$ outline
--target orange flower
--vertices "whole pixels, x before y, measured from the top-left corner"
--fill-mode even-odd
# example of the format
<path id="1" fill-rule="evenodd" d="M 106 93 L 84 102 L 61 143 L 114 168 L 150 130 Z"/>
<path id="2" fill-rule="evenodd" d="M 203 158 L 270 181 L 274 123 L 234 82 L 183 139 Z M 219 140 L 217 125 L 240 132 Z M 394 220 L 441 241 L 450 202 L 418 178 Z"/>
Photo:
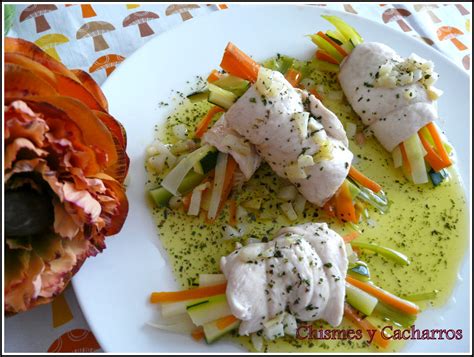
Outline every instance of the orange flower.
<path id="1" fill-rule="evenodd" d="M 94 256 L 105 248 L 105 237 L 119 232 L 128 213 L 128 204 L 123 183 L 128 171 L 129 161 L 126 151 L 126 140 L 125 131 L 119 122 L 107 113 L 107 102 L 99 87 L 88 75 L 80 71 L 71 71 L 33 44 L 23 40 L 6 38 L 5 43 L 4 169 L 5 195 L 5 282 L 4 298 L 6 313 L 11 314 L 27 310 L 36 305 L 49 302 L 62 291 L 87 257 Z"/>

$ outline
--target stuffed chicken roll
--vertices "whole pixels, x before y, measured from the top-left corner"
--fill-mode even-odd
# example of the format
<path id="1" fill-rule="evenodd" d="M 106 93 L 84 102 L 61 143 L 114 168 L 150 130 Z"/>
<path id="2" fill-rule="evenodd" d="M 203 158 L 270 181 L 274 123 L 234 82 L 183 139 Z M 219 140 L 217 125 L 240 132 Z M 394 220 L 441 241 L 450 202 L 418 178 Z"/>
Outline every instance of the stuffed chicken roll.
<path id="1" fill-rule="evenodd" d="M 391 151 L 399 144 L 407 139 L 427 124 L 438 118 L 436 107 L 433 101 L 439 95 L 438 91 L 431 86 L 437 78 L 437 74 L 433 70 L 433 63 L 415 55 L 405 58 L 400 57 L 394 50 L 384 44 L 373 42 L 357 45 L 341 65 L 339 77 L 341 86 L 349 102 L 364 124 L 368 126 L 386 150 Z"/>
<path id="2" fill-rule="evenodd" d="M 227 123 L 230 127 L 255 146 L 257 152 L 271 167 L 278 175 L 291 181 L 307 200 L 317 205 L 321 206 L 332 197 L 347 177 L 353 156 L 347 147 L 348 141 L 342 125 L 336 116 L 324 106 L 318 99 L 304 91 L 292 87 L 282 74 L 262 67 L 259 72 L 258 79 L 229 109 L 224 115 Z"/>

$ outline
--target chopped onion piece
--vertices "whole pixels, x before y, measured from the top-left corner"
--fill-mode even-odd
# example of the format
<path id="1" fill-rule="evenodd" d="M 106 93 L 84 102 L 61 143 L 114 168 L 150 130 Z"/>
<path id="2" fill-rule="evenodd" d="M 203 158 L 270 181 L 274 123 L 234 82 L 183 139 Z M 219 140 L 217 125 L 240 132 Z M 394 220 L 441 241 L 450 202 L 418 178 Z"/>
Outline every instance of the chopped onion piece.
<path id="1" fill-rule="evenodd" d="M 259 70 L 258 77 L 255 86 L 256 90 L 263 96 L 275 97 L 279 95 L 282 91 L 284 87 L 284 82 L 276 79 L 275 80 L 275 76 L 279 74 L 279 72 L 273 71 L 262 66 L 261 66 Z"/>
<path id="2" fill-rule="evenodd" d="M 281 204 L 281 209 L 286 216 L 290 221 L 294 221 L 298 218 L 296 213 L 294 209 L 292 204 L 288 202 L 284 202 L 286 203 Z"/>
<path id="3" fill-rule="evenodd" d="M 296 198 L 293 204 L 295 212 L 299 215 L 301 215 L 304 211 L 306 203 L 306 198 L 300 194 L 297 194 Z"/>
<path id="4" fill-rule="evenodd" d="M 305 179 L 307 176 L 305 172 L 302 168 L 295 164 L 287 167 L 285 171 L 286 174 L 288 179 L 291 181 L 292 180 L 301 179 Z"/>
<path id="5" fill-rule="evenodd" d="M 242 233 L 240 231 L 229 225 L 226 225 L 224 228 L 224 240 L 231 240 L 242 237 Z"/>
<path id="6" fill-rule="evenodd" d="M 174 209 L 178 209 L 182 204 L 182 198 L 180 197 L 174 196 L 170 198 L 169 203 L 170 208 Z"/>
<path id="7" fill-rule="evenodd" d="M 260 209 L 262 202 L 262 198 L 256 197 L 252 199 L 244 202 L 243 201 L 242 206 L 248 209 L 252 209 L 256 210 Z"/>
<path id="8" fill-rule="evenodd" d="M 185 125 L 183 124 L 174 125 L 172 130 L 174 135 L 178 138 L 183 140 L 187 138 L 187 129 Z"/>
<path id="9" fill-rule="evenodd" d="M 257 244 L 248 245 L 242 248 L 240 253 L 239 256 L 240 259 L 245 262 L 250 260 L 254 260 L 258 258 L 261 250 L 261 244 L 265 244 L 263 243 L 255 243 Z"/>
<path id="10" fill-rule="evenodd" d="M 292 115 L 292 120 L 293 118 L 295 122 L 300 134 L 300 138 L 303 139 L 307 138 L 308 134 L 308 126 L 309 116 L 310 116 L 308 112 L 297 112 Z"/>
<path id="11" fill-rule="evenodd" d="M 401 167 L 403 163 L 402 160 L 402 155 L 401 151 L 400 146 L 396 146 L 394 150 L 392 151 L 392 155 L 394 163 L 394 167 L 397 168 Z"/>
<path id="12" fill-rule="evenodd" d="M 278 198 L 287 201 L 291 201 L 295 199 L 297 194 L 297 192 L 296 188 L 292 185 L 288 185 L 280 189 L 277 195 Z"/>
<path id="13" fill-rule="evenodd" d="M 282 322 L 284 326 L 284 331 L 287 335 L 294 336 L 292 337 L 296 336 L 297 328 L 297 322 L 295 317 L 291 314 L 287 313 L 284 318 Z"/>
<path id="14" fill-rule="evenodd" d="M 238 221 L 242 221 L 244 218 L 248 216 L 248 211 L 240 205 L 238 205 L 236 213 L 236 216 Z"/>
<path id="15" fill-rule="evenodd" d="M 432 100 L 437 100 L 443 93 L 444 92 L 440 89 L 433 87 L 429 87 L 428 91 L 427 89 L 428 97 Z"/>
<path id="16" fill-rule="evenodd" d="M 309 167 L 314 165 L 314 161 L 312 156 L 311 155 L 303 154 L 298 157 L 298 166 L 301 168 Z"/>
<path id="17" fill-rule="evenodd" d="M 215 175 L 213 184 L 210 204 L 208 214 L 208 219 L 215 219 L 216 217 L 219 206 L 222 196 L 225 177 L 228 158 L 228 154 L 220 153 L 218 154 L 217 161 L 215 171 Z"/>

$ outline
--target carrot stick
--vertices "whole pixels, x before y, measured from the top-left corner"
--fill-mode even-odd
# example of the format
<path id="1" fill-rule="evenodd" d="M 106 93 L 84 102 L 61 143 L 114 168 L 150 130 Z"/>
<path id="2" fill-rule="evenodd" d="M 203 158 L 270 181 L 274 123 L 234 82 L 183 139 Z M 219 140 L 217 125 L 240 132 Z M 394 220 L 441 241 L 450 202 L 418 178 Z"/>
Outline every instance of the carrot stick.
<path id="1" fill-rule="evenodd" d="M 381 331 L 374 326 L 367 320 L 361 318 L 355 309 L 351 307 L 348 303 L 344 303 L 344 316 L 353 323 L 359 327 L 367 333 L 368 330 L 376 330 L 372 341 L 378 346 L 383 348 L 387 348 L 389 344 L 389 340 L 383 336 Z"/>
<path id="2" fill-rule="evenodd" d="M 372 295 L 382 301 L 392 306 L 401 311 L 410 315 L 414 315 L 419 314 L 420 310 L 418 306 L 410 301 L 404 300 L 374 285 L 370 283 L 366 283 L 353 278 L 347 275 L 346 279 L 349 283 Z"/>
<path id="3" fill-rule="evenodd" d="M 208 297 L 225 293 L 226 289 L 226 283 L 222 283 L 222 284 L 197 288 L 186 290 L 174 292 L 154 292 L 151 294 L 150 301 L 152 303 L 161 303 L 182 301 L 195 299 Z"/>
<path id="4" fill-rule="evenodd" d="M 231 190 L 232 190 L 233 178 L 234 173 L 237 166 L 236 162 L 231 155 L 229 155 L 226 170 L 221 200 L 218 211 L 216 217 L 217 217 L 222 210 L 229 195 Z"/>
<path id="5" fill-rule="evenodd" d="M 293 87 L 298 87 L 299 84 L 302 79 L 302 74 L 301 72 L 291 68 L 287 71 L 285 77 L 288 81 Z"/>
<path id="6" fill-rule="evenodd" d="M 409 162 L 407 154 L 403 142 L 399 144 L 400 146 L 402 157 L 402 164 L 407 174 L 411 174 L 411 166 Z"/>
<path id="7" fill-rule="evenodd" d="M 317 34 L 323 38 L 333 46 L 341 55 L 345 57 L 348 56 L 348 53 L 339 45 L 335 42 L 329 37 L 325 34 L 323 32 L 319 31 Z"/>
<path id="8" fill-rule="evenodd" d="M 183 207 L 185 212 L 188 212 L 191 200 L 192 192 L 192 191 L 190 192 L 184 196 L 183 197 L 182 202 L 183 200 Z"/>
<path id="9" fill-rule="evenodd" d="M 452 164 L 448 154 L 445 149 L 441 138 L 441 137 L 432 121 L 426 125 L 435 143 L 436 149 L 442 160 L 449 166 Z"/>
<path id="10" fill-rule="evenodd" d="M 324 98 L 314 89 L 311 89 L 308 91 L 318 99 L 321 100 Z"/>
<path id="11" fill-rule="evenodd" d="M 229 200 L 229 225 L 234 226 L 237 224 L 237 202 L 234 200 Z"/>
<path id="12" fill-rule="evenodd" d="M 370 179 L 364 175 L 359 171 L 352 166 L 351 165 L 349 172 L 349 176 L 356 181 L 360 183 L 360 184 L 376 193 L 380 192 L 382 188 L 381 186 L 374 181 Z"/>
<path id="13" fill-rule="evenodd" d="M 219 330 L 223 330 L 224 329 L 238 320 L 235 316 L 231 315 L 218 319 L 216 322 L 216 325 Z"/>
<path id="14" fill-rule="evenodd" d="M 191 335 L 194 340 L 198 341 L 204 338 L 205 334 L 202 326 L 199 326 L 199 327 L 191 332 Z"/>
<path id="15" fill-rule="evenodd" d="M 207 79 L 207 81 L 211 83 L 216 81 L 222 77 L 222 74 L 218 71 L 215 69 L 213 70 L 212 70 Z"/>
<path id="16" fill-rule="evenodd" d="M 345 243 L 349 243 L 350 242 L 359 236 L 359 233 L 357 231 L 353 231 L 355 232 L 352 232 L 344 236 L 343 239 Z"/>
<path id="17" fill-rule="evenodd" d="M 355 212 L 355 209 L 348 185 L 345 180 L 341 186 L 336 193 L 335 198 L 335 203 L 336 213 L 339 219 L 343 221 L 349 221 L 357 224 Z"/>
<path id="18" fill-rule="evenodd" d="M 425 159 L 432 168 L 437 172 L 443 169 L 444 168 L 449 166 L 449 164 L 446 164 L 432 148 L 429 144 L 425 137 L 420 133 L 419 132 L 419 137 L 427 153 L 425 157 Z"/>
<path id="19" fill-rule="evenodd" d="M 195 136 L 200 139 L 206 131 L 207 131 L 208 127 L 212 120 L 214 116 L 215 115 L 220 112 L 224 111 L 223 109 L 217 106 L 213 106 L 198 124 L 196 128 Z"/>
<path id="20" fill-rule="evenodd" d="M 334 64 L 339 65 L 339 62 L 327 53 L 323 51 L 318 49 L 315 55 L 317 59 L 328 62 Z"/>
<path id="21" fill-rule="evenodd" d="M 233 44 L 234 43 L 229 42 L 226 48 L 220 65 L 222 69 L 231 74 L 254 83 L 257 79 L 260 65 Z"/>
<path id="22" fill-rule="evenodd" d="M 330 200 L 325 203 L 322 208 L 323 208 L 324 212 L 330 217 L 334 217 L 336 216 L 334 204 L 334 195 Z"/>

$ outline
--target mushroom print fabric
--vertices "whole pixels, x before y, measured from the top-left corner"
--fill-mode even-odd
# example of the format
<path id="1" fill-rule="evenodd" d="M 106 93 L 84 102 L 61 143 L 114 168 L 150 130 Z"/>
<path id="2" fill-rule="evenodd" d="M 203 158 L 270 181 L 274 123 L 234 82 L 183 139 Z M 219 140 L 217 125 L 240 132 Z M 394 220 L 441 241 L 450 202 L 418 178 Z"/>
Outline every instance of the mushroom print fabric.
<path id="1" fill-rule="evenodd" d="M 18 37 L 34 43 L 49 55 L 69 68 L 75 68 L 73 74 L 93 96 L 82 93 L 89 106 L 95 106 L 92 110 L 104 123 L 114 120 L 101 113 L 101 104 L 105 100 L 92 84 L 92 79 L 101 84 L 129 56 L 148 41 L 176 27 L 217 11 L 228 11 L 241 5 L 220 3 L 216 4 L 198 3 L 194 4 L 124 3 L 108 4 L 91 2 L 79 4 L 27 4 L 16 5 L 12 24 L 8 37 Z M 424 43 L 442 52 L 462 68 L 469 70 L 471 61 L 471 28 L 470 17 L 473 9 L 470 3 L 431 4 L 327 3 L 323 9 L 336 10 L 363 17 L 395 29 Z M 5 320 L 5 350 L 9 352 L 72 352 L 101 351 L 81 312 L 72 290 L 68 287 L 64 293 L 51 304 L 38 306 L 33 313 L 21 313 Z M 50 203 L 43 200 L 41 194 L 30 194 L 31 205 L 37 212 L 35 225 L 39 228 L 53 219 Z M 25 103 L 29 109 L 22 105 L 10 108 L 10 112 L 19 111 L 26 117 L 40 103 Z M 44 147 L 33 145 L 31 152 L 41 157 Z M 58 88 L 53 88 L 49 85 L 44 85 L 40 88 L 53 94 L 58 92 Z M 9 56 L 9 61 L 19 61 L 15 56 Z M 63 86 L 69 81 L 59 76 Z M 18 148 L 31 144 L 18 142 Z M 31 270 L 40 268 L 32 264 Z M 22 228 L 19 221 L 18 229 Z"/>
<path id="2" fill-rule="evenodd" d="M 25 38 L 35 43 L 45 51 L 71 68 L 79 68 L 87 72 L 100 84 L 115 70 L 124 59 L 153 37 L 194 18 L 237 5 L 195 3 L 197 4 L 123 4 L 110 5 L 89 3 L 91 4 L 17 5 L 16 17 L 9 36 Z M 461 67 L 468 70 L 470 66 L 471 49 L 467 46 L 471 41 L 469 16 L 471 12 L 470 4 L 370 4 L 348 3 L 344 4 L 326 4 L 326 8 L 334 9 L 365 17 L 401 31 L 443 52 L 450 57 Z"/>

